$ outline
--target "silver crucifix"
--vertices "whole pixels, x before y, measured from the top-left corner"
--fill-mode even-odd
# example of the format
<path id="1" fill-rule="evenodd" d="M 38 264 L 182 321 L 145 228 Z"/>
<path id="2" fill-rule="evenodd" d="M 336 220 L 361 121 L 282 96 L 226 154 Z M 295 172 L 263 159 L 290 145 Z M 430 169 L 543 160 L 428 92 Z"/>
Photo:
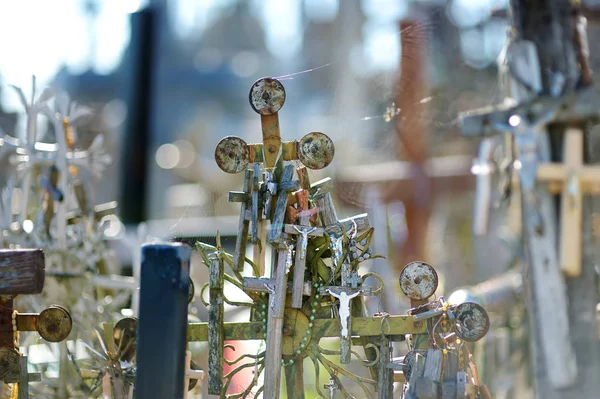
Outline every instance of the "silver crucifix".
<path id="1" fill-rule="evenodd" d="M 306 255 L 309 234 L 318 229 L 316 228 L 318 227 L 311 227 L 295 226 L 294 224 L 293 228 L 302 236 L 301 245 L 300 259 L 305 259 Z"/>

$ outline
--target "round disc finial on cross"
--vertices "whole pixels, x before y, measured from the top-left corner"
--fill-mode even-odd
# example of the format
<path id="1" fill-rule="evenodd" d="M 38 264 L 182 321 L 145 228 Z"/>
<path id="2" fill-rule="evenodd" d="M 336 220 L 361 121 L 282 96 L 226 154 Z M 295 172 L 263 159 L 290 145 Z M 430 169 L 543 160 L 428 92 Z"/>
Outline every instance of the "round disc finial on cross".
<path id="1" fill-rule="evenodd" d="M 253 110 L 259 114 L 264 115 L 271 115 L 277 113 L 283 106 L 285 102 L 286 96 L 285 90 L 281 82 L 273 78 L 265 77 L 256 81 L 251 87 L 249 95 L 250 104 Z"/>

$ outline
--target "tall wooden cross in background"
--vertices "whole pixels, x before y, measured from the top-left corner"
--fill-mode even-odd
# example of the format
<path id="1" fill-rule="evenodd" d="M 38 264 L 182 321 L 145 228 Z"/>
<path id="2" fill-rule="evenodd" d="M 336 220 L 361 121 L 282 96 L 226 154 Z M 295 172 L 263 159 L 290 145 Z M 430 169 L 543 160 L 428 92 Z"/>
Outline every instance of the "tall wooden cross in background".
<path id="1" fill-rule="evenodd" d="M 336 184 L 341 192 L 353 192 L 352 199 L 361 204 L 368 202 L 361 199 L 367 196 L 368 189 L 378 189 L 385 204 L 400 200 L 404 205 L 408 237 L 392 256 L 395 270 L 399 272 L 405 264 L 416 259 L 427 260 L 426 243 L 427 230 L 435 199 L 443 195 L 463 193 L 472 189 L 475 180 L 471 173 L 472 156 L 450 156 L 429 158 L 428 126 L 426 120 L 426 99 L 428 95 L 426 80 L 428 41 L 424 35 L 416 32 L 424 21 L 415 19 L 400 22 L 402 53 L 400 75 L 395 88 L 395 106 L 398 108 L 393 110 L 398 147 L 398 157 L 406 161 L 394 161 L 380 164 L 347 168 L 340 175 Z M 348 201 L 348 197 L 342 199 Z"/>

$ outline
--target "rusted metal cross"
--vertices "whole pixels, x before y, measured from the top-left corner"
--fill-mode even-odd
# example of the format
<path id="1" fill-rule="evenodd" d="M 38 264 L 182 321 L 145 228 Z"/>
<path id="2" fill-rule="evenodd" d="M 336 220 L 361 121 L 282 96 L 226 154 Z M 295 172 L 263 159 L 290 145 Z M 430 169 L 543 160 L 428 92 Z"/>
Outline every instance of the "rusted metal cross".
<path id="1" fill-rule="evenodd" d="M 51 342 L 59 342 L 67 338 L 71 330 L 72 322 L 70 315 L 65 309 L 59 306 L 50 306 L 38 314 L 19 314 L 13 307 L 13 299 L 20 294 L 38 294 L 42 292 L 45 274 L 45 260 L 43 251 L 38 249 L 19 249 L 15 250 L 0 250 L 0 381 L 7 383 L 19 383 L 19 399 L 28 399 L 27 384 L 31 381 L 39 381 L 39 374 L 30 375 L 27 371 L 27 364 L 26 360 L 19 351 L 19 331 L 37 331 L 44 340 Z"/>
<path id="2" fill-rule="evenodd" d="M 322 169 L 331 163 L 334 155 L 334 146 L 332 140 L 324 134 L 319 132 L 308 133 L 301 140 L 281 141 L 278 113 L 283 106 L 286 98 L 284 87 L 278 80 L 271 78 L 262 78 L 252 85 L 249 96 L 251 108 L 261 116 L 262 136 L 262 143 L 248 144 L 240 137 L 232 136 L 223 138 L 218 144 L 215 150 L 215 158 L 218 165 L 225 173 L 238 173 L 247 170 L 250 164 L 254 164 L 253 173 L 246 172 L 244 195 L 237 193 L 230 195 L 230 201 L 241 202 L 240 227 L 241 237 L 236 244 L 235 266 L 238 270 L 243 264 L 249 222 L 252 221 L 252 237 L 256 246 L 263 235 L 265 221 L 281 217 L 271 205 L 278 192 L 282 190 L 298 189 L 297 184 L 290 179 L 289 183 L 280 181 L 283 162 L 298 160 L 309 169 Z M 264 265 L 264 259 L 257 258 L 257 252 L 263 256 L 265 251 L 255 251 L 255 264 Z M 263 168 L 263 182 L 259 184 L 261 164 Z M 272 226 L 281 231 L 283 226 Z M 251 213 L 248 212 L 248 207 L 251 203 Z M 283 212 L 287 209 L 284 205 Z"/>

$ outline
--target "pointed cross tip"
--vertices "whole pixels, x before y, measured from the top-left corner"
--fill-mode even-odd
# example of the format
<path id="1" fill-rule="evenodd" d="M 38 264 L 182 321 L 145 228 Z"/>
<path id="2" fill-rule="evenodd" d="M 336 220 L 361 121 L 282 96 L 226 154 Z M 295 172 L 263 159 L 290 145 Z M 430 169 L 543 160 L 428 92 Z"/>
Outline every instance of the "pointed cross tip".
<path id="1" fill-rule="evenodd" d="M 216 246 L 217 250 L 223 249 L 222 248 L 221 243 L 221 239 L 219 230 L 217 230 L 216 235 Z"/>

